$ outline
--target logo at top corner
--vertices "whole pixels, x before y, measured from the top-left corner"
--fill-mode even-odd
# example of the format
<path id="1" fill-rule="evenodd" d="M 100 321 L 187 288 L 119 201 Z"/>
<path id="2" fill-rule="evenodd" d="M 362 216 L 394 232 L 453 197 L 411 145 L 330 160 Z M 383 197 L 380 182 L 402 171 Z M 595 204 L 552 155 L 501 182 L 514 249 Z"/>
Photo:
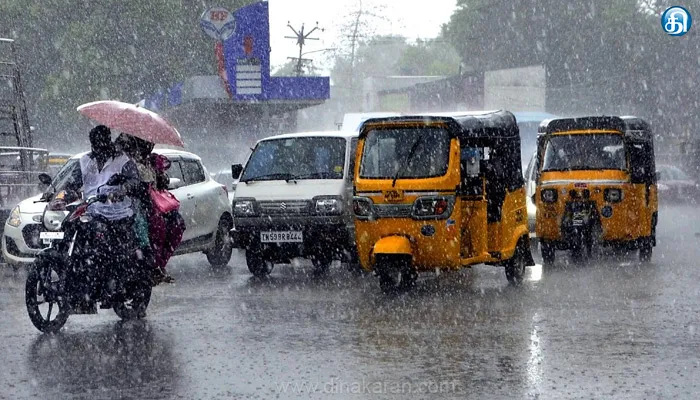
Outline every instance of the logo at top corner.
<path id="1" fill-rule="evenodd" d="M 684 36 L 692 26 L 692 17 L 688 11 L 683 6 L 672 6 L 664 11 L 661 16 L 661 24 L 664 31 L 671 36 Z"/>
<path id="2" fill-rule="evenodd" d="M 235 16 L 225 8 L 221 7 L 212 7 L 203 13 L 200 19 L 200 25 L 203 31 L 209 36 L 218 40 L 224 41 L 231 37 L 234 33 L 236 28 Z"/>

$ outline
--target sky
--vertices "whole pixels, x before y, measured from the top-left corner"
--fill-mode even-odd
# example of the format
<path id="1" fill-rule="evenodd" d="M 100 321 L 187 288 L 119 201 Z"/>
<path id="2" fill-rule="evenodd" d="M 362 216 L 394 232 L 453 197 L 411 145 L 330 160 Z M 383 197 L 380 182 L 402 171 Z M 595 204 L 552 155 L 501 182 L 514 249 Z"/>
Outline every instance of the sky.
<path id="1" fill-rule="evenodd" d="M 310 36 L 319 38 L 319 41 L 307 41 L 303 51 L 321 50 L 336 47 L 341 33 L 338 26 L 349 19 L 348 14 L 358 9 L 360 0 L 269 0 L 271 47 L 271 65 L 273 70 L 287 61 L 287 57 L 298 57 L 298 48 L 294 39 L 285 39 L 284 36 L 295 35 L 287 26 L 288 21 L 297 31 L 304 23 L 307 31 L 318 23 L 323 32 L 318 30 Z M 410 39 L 421 38 L 434 38 L 439 34 L 441 25 L 448 21 L 456 5 L 456 0 L 430 0 L 430 7 L 421 7 L 419 2 L 408 0 L 362 0 L 363 8 L 372 10 L 383 6 L 387 20 L 386 26 L 378 29 L 377 34 L 392 34 L 405 36 Z M 318 63 L 328 51 L 320 51 L 307 55 Z"/>

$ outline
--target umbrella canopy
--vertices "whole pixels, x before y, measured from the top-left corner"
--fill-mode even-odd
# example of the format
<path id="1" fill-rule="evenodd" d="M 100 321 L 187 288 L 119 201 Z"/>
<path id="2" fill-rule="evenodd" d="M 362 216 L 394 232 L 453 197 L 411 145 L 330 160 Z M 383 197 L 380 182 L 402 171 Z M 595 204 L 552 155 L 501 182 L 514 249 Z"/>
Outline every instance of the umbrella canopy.
<path id="1" fill-rule="evenodd" d="M 184 144 L 178 131 L 164 118 L 160 115 L 138 105 L 112 100 L 107 100 L 88 103 L 78 106 L 77 111 L 89 118 L 116 130 L 156 144 L 163 144 L 184 147 Z"/>

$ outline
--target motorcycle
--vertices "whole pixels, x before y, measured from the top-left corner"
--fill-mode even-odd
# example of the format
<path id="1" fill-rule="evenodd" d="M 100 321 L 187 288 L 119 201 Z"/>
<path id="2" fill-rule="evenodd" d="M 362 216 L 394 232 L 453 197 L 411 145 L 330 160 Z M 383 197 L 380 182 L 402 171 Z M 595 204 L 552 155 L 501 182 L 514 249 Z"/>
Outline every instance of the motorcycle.
<path id="1" fill-rule="evenodd" d="M 71 314 L 97 314 L 97 303 L 104 309 L 112 308 L 121 319 L 127 320 L 143 317 L 150 301 L 152 284 L 148 270 L 137 258 L 136 251 L 129 248 L 120 263 L 109 259 L 115 255 L 108 252 L 110 243 L 105 243 L 111 223 L 102 217 L 87 213 L 88 207 L 97 202 L 105 203 L 115 199 L 115 194 L 99 194 L 84 201 L 77 200 L 66 204 L 66 195 L 58 200 L 68 214 L 60 224 L 60 229 L 41 233 L 40 238 L 51 245 L 39 253 L 29 269 L 25 287 L 25 301 L 30 320 L 37 329 L 43 332 L 56 332 L 61 329 Z M 115 174 L 106 185 L 118 185 L 123 183 L 123 178 Z M 46 210 L 56 210 L 50 203 Z M 53 315 L 54 307 L 59 309 Z"/>

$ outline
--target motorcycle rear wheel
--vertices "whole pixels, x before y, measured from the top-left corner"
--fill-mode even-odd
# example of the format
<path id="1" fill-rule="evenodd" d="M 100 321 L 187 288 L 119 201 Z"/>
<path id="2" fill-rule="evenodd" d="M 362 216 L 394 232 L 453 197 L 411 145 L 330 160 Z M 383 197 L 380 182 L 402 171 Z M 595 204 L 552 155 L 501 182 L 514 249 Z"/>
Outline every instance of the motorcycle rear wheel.
<path id="1" fill-rule="evenodd" d="M 114 303 L 113 308 L 114 312 L 123 320 L 130 320 L 144 318 L 145 316 L 146 310 L 150 302 L 152 290 L 151 286 L 147 282 L 135 284 L 134 289 L 129 291 L 129 298 L 123 301 L 118 301 Z"/>
<path id="2" fill-rule="evenodd" d="M 65 276 L 53 268 L 47 263 L 37 262 L 30 267 L 26 281 L 25 288 L 25 302 L 29 317 L 32 323 L 39 331 L 47 333 L 54 333 L 59 331 L 65 324 L 70 314 L 70 308 L 66 294 L 62 291 L 65 285 Z M 54 307 L 58 308 L 57 313 L 54 314 Z M 52 319 L 52 314 L 56 317 Z"/>

